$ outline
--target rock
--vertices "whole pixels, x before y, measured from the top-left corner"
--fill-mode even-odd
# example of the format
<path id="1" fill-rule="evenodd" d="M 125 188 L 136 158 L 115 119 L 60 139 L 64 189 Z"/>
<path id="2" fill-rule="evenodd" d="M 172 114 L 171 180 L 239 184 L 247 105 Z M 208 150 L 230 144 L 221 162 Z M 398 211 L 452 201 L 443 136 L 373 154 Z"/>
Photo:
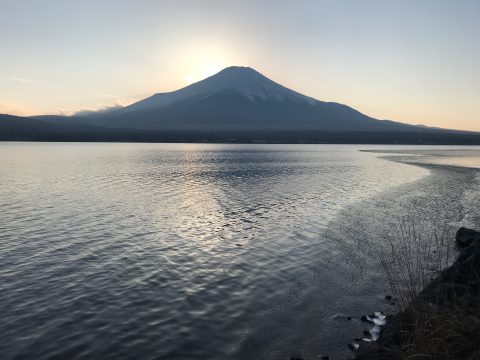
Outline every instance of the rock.
<path id="1" fill-rule="evenodd" d="M 480 239 L 480 232 L 478 232 L 474 230 L 463 227 L 462 227 L 457 231 L 456 236 L 456 243 L 457 247 L 461 248 L 465 248 L 469 246 L 474 240 Z"/>
<path id="2" fill-rule="evenodd" d="M 347 316 L 343 314 L 335 314 L 334 316 L 333 314 L 333 319 L 336 320 L 351 320 L 354 319 L 350 316 Z"/>
<path id="3" fill-rule="evenodd" d="M 348 344 L 349 349 L 353 351 L 356 351 L 359 347 L 359 345 L 355 343 L 352 343 Z"/>
<path id="4" fill-rule="evenodd" d="M 386 295 L 385 298 L 385 300 L 390 301 L 393 299 L 392 295 Z"/>
<path id="5" fill-rule="evenodd" d="M 375 312 L 375 313 L 368 315 L 364 315 L 360 318 L 362 322 L 365 322 L 380 326 L 386 325 L 385 324 L 386 318 L 384 314 L 381 312 Z"/>

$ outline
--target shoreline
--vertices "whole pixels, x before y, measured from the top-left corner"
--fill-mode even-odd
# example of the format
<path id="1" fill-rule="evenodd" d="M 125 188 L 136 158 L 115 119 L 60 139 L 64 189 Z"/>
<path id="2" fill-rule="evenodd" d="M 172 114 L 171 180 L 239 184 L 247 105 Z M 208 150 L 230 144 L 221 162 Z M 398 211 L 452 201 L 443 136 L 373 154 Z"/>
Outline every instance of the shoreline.
<path id="1" fill-rule="evenodd" d="M 479 281 L 480 277 L 480 232 L 462 227 L 457 232 L 455 237 L 456 247 L 459 251 L 455 260 L 451 265 L 442 270 L 438 276 L 432 279 L 428 283 L 411 301 L 406 308 L 386 317 L 386 324 L 382 326 L 379 337 L 369 342 L 361 341 L 354 352 L 354 359 L 365 360 L 395 360 L 425 357 L 440 359 L 463 359 L 474 360 L 480 358 L 480 345 L 469 349 L 469 345 L 480 343 L 480 325 L 477 315 L 469 324 L 467 316 L 480 313 Z M 449 319 L 442 316 L 448 314 L 453 318 L 460 313 L 467 319 L 456 323 L 462 327 L 462 335 L 476 338 L 460 345 L 450 344 L 447 338 L 442 345 L 434 344 L 439 348 L 443 348 L 444 354 L 439 353 L 431 355 L 424 354 L 426 345 L 417 354 L 404 350 L 413 346 L 423 347 L 414 341 L 418 333 L 423 331 L 419 325 L 419 317 L 423 325 L 435 323 L 429 331 L 433 333 L 441 326 L 445 325 Z M 401 151 L 384 152 L 383 159 L 419 167 L 433 171 L 445 171 L 462 172 L 474 174 L 480 172 L 480 168 L 473 166 L 466 166 L 450 163 L 435 163 L 435 158 L 455 158 L 457 157 L 426 151 L 420 153 L 413 151 L 402 154 Z M 458 224 L 463 224 L 467 221 L 470 225 L 472 220 L 464 213 Z M 433 335 L 424 332 L 421 341 L 428 342 L 432 340 Z M 435 308 L 435 315 L 431 313 L 431 308 Z M 465 330 L 465 328 L 473 325 L 473 329 Z M 459 206 L 463 207 L 466 203 L 462 201 Z M 419 316 L 419 312 L 430 315 Z M 382 151 L 368 151 L 367 152 L 381 153 Z M 462 300 L 468 298 L 467 304 Z M 456 355 L 450 355 L 453 350 Z"/>
<path id="2" fill-rule="evenodd" d="M 453 233 L 461 226 L 478 227 L 479 223 L 477 204 L 476 183 L 475 179 L 480 172 L 480 169 L 448 165 L 405 161 L 407 157 L 397 156 L 391 156 L 385 155 L 382 159 L 429 170 L 429 174 L 411 183 L 407 183 L 399 186 L 356 204 L 344 210 L 328 228 L 327 232 L 332 232 L 337 236 L 329 237 L 339 241 L 346 238 L 350 239 L 347 254 L 351 253 L 346 260 L 355 262 L 359 271 L 351 281 L 362 282 L 372 291 L 371 296 L 370 306 L 364 307 L 363 311 L 358 308 L 357 299 L 353 303 L 352 311 L 347 313 L 351 329 L 357 329 L 356 333 L 349 340 L 357 342 L 368 334 L 361 332 L 367 329 L 364 322 L 360 321 L 360 314 L 381 311 L 386 314 L 395 313 L 385 296 L 390 291 L 369 285 L 363 281 L 367 279 L 380 280 L 381 276 L 374 274 L 375 267 L 354 258 L 360 253 L 370 258 L 375 255 L 371 248 L 377 241 L 381 241 L 390 235 L 397 223 L 396 216 L 411 215 L 415 218 L 422 232 L 429 233 L 441 224 L 447 224 Z M 366 211 L 369 215 L 369 222 L 359 222 L 351 221 Z M 353 356 L 351 352 L 342 357 L 340 352 L 328 353 L 330 359 L 343 358 Z M 452 194 L 451 188 L 458 189 Z M 368 321 L 369 328 L 374 324 Z M 369 303 L 362 300 L 366 306 Z M 416 212 L 410 214 L 411 209 Z M 346 342 L 345 347 L 350 344 Z"/>

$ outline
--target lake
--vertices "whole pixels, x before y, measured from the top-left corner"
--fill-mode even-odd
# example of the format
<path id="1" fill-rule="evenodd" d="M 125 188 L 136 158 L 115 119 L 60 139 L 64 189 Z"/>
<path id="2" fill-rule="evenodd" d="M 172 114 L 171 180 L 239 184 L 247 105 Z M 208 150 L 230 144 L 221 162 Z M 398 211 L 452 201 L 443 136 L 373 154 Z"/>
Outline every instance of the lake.
<path id="1" fill-rule="evenodd" d="M 376 244 L 395 236 L 396 226 L 402 218 L 411 217 L 427 232 L 441 227 L 480 226 L 479 147 L 449 147 L 309 145 L 147 144 L 97 143 L 0 143 L 0 359 L 287 359 L 295 355 L 310 358 L 323 354 L 342 359 L 349 354 L 347 343 L 361 335 L 364 325 L 356 318 L 376 310 L 394 311 L 382 298 L 389 292 L 375 253 Z"/>

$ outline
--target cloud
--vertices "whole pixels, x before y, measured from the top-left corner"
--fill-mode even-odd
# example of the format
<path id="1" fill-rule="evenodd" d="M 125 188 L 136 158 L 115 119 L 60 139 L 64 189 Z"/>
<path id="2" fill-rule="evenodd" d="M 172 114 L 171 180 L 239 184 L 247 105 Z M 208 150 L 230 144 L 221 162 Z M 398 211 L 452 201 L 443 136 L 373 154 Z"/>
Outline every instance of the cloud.
<path id="1" fill-rule="evenodd" d="M 25 83 L 29 83 L 31 84 L 36 83 L 36 81 L 27 79 L 20 78 L 14 77 L 2 77 L 0 78 L 8 80 L 13 81 Z"/>
<path id="2" fill-rule="evenodd" d="M 69 112 L 63 112 L 62 115 L 68 115 L 85 116 L 93 114 L 101 114 L 110 112 L 124 107 L 125 105 L 122 104 L 117 102 L 118 103 L 107 105 L 100 105 L 95 109 L 84 109 L 73 112 L 67 113 Z"/>
<path id="3" fill-rule="evenodd" d="M 92 92 L 91 94 L 114 99 L 117 99 L 117 102 L 126 103 L 130 104 L 131 103 L 138 101 L 138 99 L 131 98 L 117 95 L 100 92 Z"/>
<path id="4" fill-rule="evenodd" d="M 111 104 L 100 104 L 96 106 L 98 107 L 87 109 L 83 109 L 75 111 L 66 112 L 59 111 L 63 115 L 70 115 L 85 116 L 96 113 L 97 114 L 107 113 L 124 107 L 129 105 L 139 100 L 136 99 L 120 96 L 115 95 L 106 93 L 92 92 L 92 94 L 109 98 L 116 99 L 115 103 Z"/>
<path id="5" fill-rule="evenodd" d="M 34 80 L 16 77 L 6 76 L 0 76 L 0 80 L 1 79 L 28 84 L 33 84 L 38 85 L 43 87 L 47 86 L 48 87 L 60 89 L 67 89 L 69 88 L 63 85 L 47 82 L 41 82 Z"/>
<path id="6" fill-rule="evenodd" d="M 82 91 L 79 93 L 94 95 L 98 97 L 102 97 L 115 100 L 115 103 L 106 105 L 102 104 L 92 109 L 70 110 L 60 109 L 56 111 L 56 114 L 68 116 L 75 115 L 85 115 L 95 113 L 103 113 L 112 111 L 122 107 L 124 107 L 138 101 L 138 99 L 112 94 L 108 93 L 88 91 Z M 39 113 L 30 109 L 20 105 L 11 103 L 0 103 L 0 113 L 3 112 L 16 115 L 33 115 Z M 67 90 L 76 90 L 73 88 L 58 84 L 47 82 L 40 82 L 33 80 L 23 78 L 8 76 L 0 76 L 0 79 L 28 84 L 32 84 L 56 88 L 59 88 Z"/>

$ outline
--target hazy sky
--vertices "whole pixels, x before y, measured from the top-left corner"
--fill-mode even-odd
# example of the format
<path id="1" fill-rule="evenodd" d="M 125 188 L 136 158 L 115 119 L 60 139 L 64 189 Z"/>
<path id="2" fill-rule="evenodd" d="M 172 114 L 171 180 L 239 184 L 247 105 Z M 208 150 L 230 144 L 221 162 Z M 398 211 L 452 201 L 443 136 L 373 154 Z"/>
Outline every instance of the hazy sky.
<path id="1" fill-rule="evenodd" d="M 116 104 L 126 104 L 158 92 L 171 91 L 207 76 L 229 65 L 243 65 L 252 67 L 279 83 L 320 100 L 345 103 L 373 117 L 459 129 L 480 130 L 480 0 L 365 0 L 257 1 L 177 0 L 0 0 L 0 112 L 17 114 L 66 113 L 84 109 L 94 109 Z"/>

